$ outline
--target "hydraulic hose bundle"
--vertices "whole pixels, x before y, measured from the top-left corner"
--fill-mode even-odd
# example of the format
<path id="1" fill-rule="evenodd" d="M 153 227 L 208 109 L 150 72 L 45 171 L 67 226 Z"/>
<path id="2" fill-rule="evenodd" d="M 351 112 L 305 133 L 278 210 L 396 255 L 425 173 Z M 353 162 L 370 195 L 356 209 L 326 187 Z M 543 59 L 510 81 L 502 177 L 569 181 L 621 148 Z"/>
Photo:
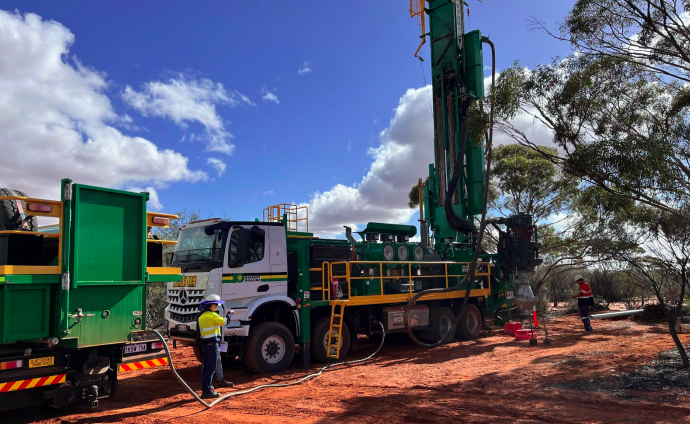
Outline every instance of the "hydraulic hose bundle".
<path id="1" fill-rule="evenodd" d="M 468 273 L 457 285 L 446 288 L 438 288 L 423 290 L 412 297 L 406 306 L 403 318 L 406 331 L 410 339 L 418 345 L 431 348 L 439 346 L 447 341 L 453 335 L 464 314 L 472 289 L 471 285 L 474 281 L 479 252 L 481 247 L 487 222 L 486 220 L 492 155 L 493 129 L 494 119 L 494 105 L 493 100 L 490 105 L 490 124 L 487 136 L 486 155 L 486 166 L 484 194 L 481 219 L 472 260 L 468 269 Z M 460 290 L 465 281 L 468 285 L 463 301 L 452 327 L 448 331 L 439 341 L 430 344 L 420 341 L 413 333 L 408 319 L 410 308 L 423 296 L 434 293 L 446 293 Z M 444 207 L 449 224 L 455 231 L 477 232 L 476 228 L 469 222 L 457 216 L 452 207 L 452 198 L 456 189 L 457 183 L 462 171 L 467 139 L 467 124 L 463 122 L 461 132 L 461 144 L 460 159 L 456 161 L 453 173 L 444 202 Z M 492 55 L 492 89 L 495 89 L 495 47 L 492 41 L 487 37 L 483 37 L 482 42 L 486 43 L 491 47 Z M 466 113 L 467 108 L 463 108 L 463 118 Z"/>

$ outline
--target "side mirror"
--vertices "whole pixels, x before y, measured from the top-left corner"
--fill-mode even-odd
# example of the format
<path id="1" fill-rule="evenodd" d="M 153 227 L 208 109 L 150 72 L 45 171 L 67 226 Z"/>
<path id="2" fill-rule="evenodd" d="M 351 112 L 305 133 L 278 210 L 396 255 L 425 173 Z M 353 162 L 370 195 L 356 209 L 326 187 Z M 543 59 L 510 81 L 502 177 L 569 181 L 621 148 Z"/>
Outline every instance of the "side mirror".
<path id="1" fill-rule="evenodd" d="M 230 267 L 235 267 L 242 266 L 249 258 L 249 250 L 251 246 L 251 230 L 245 228 L 241 228 L 234 231 L 231 237 L 231 243 L 235 244 L 236 248 L 234 258 L 229 264 Z"/>

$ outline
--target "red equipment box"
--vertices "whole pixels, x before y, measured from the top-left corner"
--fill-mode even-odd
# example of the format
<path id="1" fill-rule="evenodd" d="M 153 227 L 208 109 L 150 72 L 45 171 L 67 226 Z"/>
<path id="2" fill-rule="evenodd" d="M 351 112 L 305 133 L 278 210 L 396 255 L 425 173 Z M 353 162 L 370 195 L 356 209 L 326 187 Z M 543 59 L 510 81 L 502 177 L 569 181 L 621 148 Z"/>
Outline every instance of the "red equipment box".
<path id="1" fill-rule="evenodd" d="M 536 331 L 528 329 L 520 329 L 515 332 L 515 340 L 528 340 L 532 338 L 532 335 L 536 340 L 537 336 L 537 335 Z"/>
<path id="2" fill-rule="evenodd" d="M 507 334 L 511 335 L 515 335 L 517 330 L 522 329 L 522 324 L 519 322 L 510 321 L 504 324 L 504 333 Z"/>

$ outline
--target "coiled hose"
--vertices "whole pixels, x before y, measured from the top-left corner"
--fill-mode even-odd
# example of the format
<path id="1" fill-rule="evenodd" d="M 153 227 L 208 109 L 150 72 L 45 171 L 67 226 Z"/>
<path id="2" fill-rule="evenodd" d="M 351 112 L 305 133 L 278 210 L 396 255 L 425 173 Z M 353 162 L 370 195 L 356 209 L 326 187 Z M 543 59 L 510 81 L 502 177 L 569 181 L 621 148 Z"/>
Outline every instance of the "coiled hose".
<path id="1" fill-rule="evenodd" d="M 492 101 L 490 107 L 490 123 L 486 148 L 487 152 L 484 194 L 482 213 L 477 241 L 472 260 L 469 266 L 468 273 L 457 285 L 446 288 L 439 288 L 423 290 L 412 297 L 405 307 L 403 319 L 408 336 L 415 344 L 425 347 L 431 348 L 439 346 L 447 341 L 455 333 L 456 329 L 462 318 L 472 289 L 470 285 L 474 280 L 479 253 L 483 239 L 486 226 L 488 222 L 486 221 L 492 154 L 494 111 L 494 102 Z M 420 297 L 434 293 L 446 293 L 460 290 L 462 285 L 469 281 L 463 301 L 457 316 L 452 326 L 444 336 L 436 342 L 430 344 L 420 341 L 413 333 L 408 318 L 410 309 Z M 457 162 L 452 180 L 457 183 L 456 173 L 459 164 L 463 162 L 467 132 L 467 125 L 463 123 L 462 133 L 463 142 L 460 158 Z M 490 45 L 492 54 L 492 89 L 495 89 L 495 47 L 492 41 L 487 37 L 483 37 L 482 41 Z M 454 183 L 452 181 L 446 199 L 446 206 L 450 205 L 449 200 L 453 194 Z"/>
<path id="2" fill-rule="evenodd" d="M 381 327 L 382 333 L 381 341 L 377 349 L 370 355 L 362 359 L 340 362 L 327 365 L 321 368 L 316 372 L 289 383 L 271 384 L 260 385 L 255 387 L 234 392 L 224 395 L 210 403 L 203 400 L 182 378 L 175 369 L 169 348 L 165 339 L 158 331 L 150 330 L 151 333 L 156 335 L 162 343 L 168 359 L 169 366 L 175 377 L 180 383 L 190 394 L 197 401 L 207 408 L 211 408 L 221 402 L 229 398 L 246 394 L 263 389 L 270 388 L 279 388 L 292 386 L 300 384 L 308 380 L 319 376 L 324 372 L 329 369 L 337 366 L 354 364 L 364 362 L 373 358 L 380 350 L 384 344 L 385 336 L 385 328 L 381 322 L 373 321 Z"/>

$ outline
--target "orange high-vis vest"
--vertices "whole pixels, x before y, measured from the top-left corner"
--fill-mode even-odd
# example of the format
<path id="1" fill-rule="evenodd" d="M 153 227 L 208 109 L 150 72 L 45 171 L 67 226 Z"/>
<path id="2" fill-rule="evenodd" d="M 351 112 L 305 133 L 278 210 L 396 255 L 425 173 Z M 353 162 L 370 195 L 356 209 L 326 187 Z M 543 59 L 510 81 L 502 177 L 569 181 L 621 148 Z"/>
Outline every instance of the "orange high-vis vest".
<path id="1" fill-rule="evenodd" d="M 579 291 L 579 298 L 589 298 L 593 297 L 593 294 L 591 290 L 590 285 L 586 282 L 581 282 L 583 283 L 578 283 L 580 284 Z"/>

